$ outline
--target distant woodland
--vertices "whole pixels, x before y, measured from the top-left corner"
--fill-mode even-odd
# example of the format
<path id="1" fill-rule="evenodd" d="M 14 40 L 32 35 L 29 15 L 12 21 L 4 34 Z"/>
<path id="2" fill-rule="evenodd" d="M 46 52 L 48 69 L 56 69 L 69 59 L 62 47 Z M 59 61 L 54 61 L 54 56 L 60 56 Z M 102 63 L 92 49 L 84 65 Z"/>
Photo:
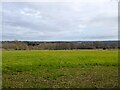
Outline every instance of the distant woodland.
<path id="1" fill-rule="evenodd" d="M 116 49 L 120 48 L 118 46 L 118 41 L 78 41 L 64 42 L 65 41 L 57 42 L 59 41 L 55 42 L 46 42 L 30 41 L 3 41 L 1 42 L 2 44 L 1 49 L 4 50 L 71 50 L 78 49 L 76 50 L 81 49 L 104 49 L 102 50 L 111 49 Z"/>

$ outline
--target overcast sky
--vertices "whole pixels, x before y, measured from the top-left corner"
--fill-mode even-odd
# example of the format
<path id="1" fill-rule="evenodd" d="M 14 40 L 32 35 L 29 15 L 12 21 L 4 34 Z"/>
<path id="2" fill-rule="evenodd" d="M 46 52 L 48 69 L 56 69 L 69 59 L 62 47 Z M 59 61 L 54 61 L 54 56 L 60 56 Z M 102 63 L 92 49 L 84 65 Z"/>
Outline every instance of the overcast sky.
<path id="1" fill-rule="evenodd" d="M 4 2 L 3 5 L 2 12 L 2 16 L 3 22 L 2 20 L 3 34 L 3 40 L 22 40 L 27 41 L 25 40 L 40 41 L 78 41 L 106 40 L 117 40 L 118 38 L 118 7 L 117 2 L 113 2 L 112 0 L 73 0 L 70 2 Z"/>

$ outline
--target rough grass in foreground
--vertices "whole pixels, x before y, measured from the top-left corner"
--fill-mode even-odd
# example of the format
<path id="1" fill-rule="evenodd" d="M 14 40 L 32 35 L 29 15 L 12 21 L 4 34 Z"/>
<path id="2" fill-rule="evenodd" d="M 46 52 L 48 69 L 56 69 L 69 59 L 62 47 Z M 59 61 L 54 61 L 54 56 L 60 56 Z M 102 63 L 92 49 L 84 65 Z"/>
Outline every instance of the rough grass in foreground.
<path id="1" fill-rule="evenodd" d="M 82 51 L 78 50 L 67 50 L 69 51 L 59 50 L 55 51 L 49 50 L 42 50 L 40 51 L 3 51 L 3 78 L 3 88 L 52 88 L 79 88 L 109 88 L 113 88 L 118 87 L 118 54 L 117 50 L 109 51 L 111 50 L 86 50 Z"/>

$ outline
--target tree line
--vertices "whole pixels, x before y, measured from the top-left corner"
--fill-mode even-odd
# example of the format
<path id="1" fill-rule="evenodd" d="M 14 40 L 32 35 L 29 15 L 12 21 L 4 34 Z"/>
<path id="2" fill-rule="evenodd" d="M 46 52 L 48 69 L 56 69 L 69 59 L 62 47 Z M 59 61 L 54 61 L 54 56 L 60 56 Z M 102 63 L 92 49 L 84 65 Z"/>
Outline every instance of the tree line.
<path id="1" fill-rule="evenodd" d="M 116 49 L 120 48 L 118 46 L 118 41 L 77 41 L 71 42 L 73 41 L 69 42 L 39 42 L 35 41 L 37 42 L 33 41 L 2 41 L 2 49 L 7 50 L 67 50 L 82 49 L 105 49 L 103 50 L 108 49 Z"/>

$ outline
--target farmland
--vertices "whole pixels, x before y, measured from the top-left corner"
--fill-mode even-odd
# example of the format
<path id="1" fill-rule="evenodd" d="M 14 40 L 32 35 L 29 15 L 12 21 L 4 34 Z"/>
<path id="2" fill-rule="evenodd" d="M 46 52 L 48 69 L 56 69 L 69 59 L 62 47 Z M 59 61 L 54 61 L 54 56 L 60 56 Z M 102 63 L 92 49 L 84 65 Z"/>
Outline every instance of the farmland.
<path id="1" fill-rule="evenodd" d="M 113 88 L 118 87 L 118 51 L 116 50 L 19 50 L 17 51 L 3 51 L 2 58 L 2 64 L 3 76 L 2 80 L 3 88 L 105 88 L 109 87 Z"/>

